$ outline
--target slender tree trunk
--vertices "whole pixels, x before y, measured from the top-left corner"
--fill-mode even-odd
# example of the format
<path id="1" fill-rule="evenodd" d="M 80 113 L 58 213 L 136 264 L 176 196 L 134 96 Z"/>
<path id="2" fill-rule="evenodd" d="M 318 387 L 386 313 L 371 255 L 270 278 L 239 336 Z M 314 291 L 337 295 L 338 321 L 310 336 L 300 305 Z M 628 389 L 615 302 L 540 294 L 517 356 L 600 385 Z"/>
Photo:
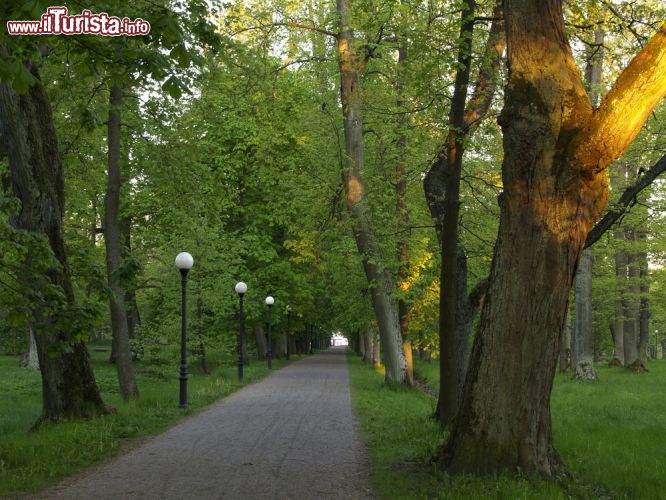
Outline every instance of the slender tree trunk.
<path id="1" fill-rule="evenodd" d="M 140 315 L 136 298 L 136 292 L 131 286 L 125 286 L 125 306 L 127 321 L 128 338 L 132 339 L 136 337 L 136 329 L 141 323 Z M 120 222 L 121 256 L 122 259 L 127 259 L 131 257 L 132 250 L 131 239 L 131 230 L 132 220 L 131 215 L 127 214 L 121 217 Z"/>
<path id="2" fill-rule="evenodd" d="M 632 250 L 627 255 L 627 283 L 626 292 L 623 297 L 622 303 L 623 309 L 623 326 L 624 364 L 625 368 L 636 371 L 642 371 L 644 368 L 639 355 L 640 326 L 639 322 L 640 306 L 640 268 L 638 254 Z M 636 242 L 636 231 L 634 228 L 626 229 L 626 239 L 632 242 Z"/>
<path id="3" fill-rule="evenodd" d="M 196 317 L 197 321 L 196 326 L 196 339 L 198 342 L 198 347 L 197 349 L 202 371 L 206 374 L 210 374 L 210 371 L 206 351 L 204 339 L 205 338 L 203 320 L 203 299 L 200 293 L 200 288 L 199 290 L 196 305 Z"/>
<path id="4" fill-rule="evenodd" d="M 402 338 L 397 304 L 393 296 L 395 288 L 394 280 L 387 269 L 381 266 L 385 260 L 377 242 L 371 226 L 371 216 L 366 197 L 362 176 L 364 164 L 363 123 L 361 108 L 361 83 L 359 78 L 363 63 L 359 59 L 355 44 L 355 39 L 352 27 L 349 0 L 337 0 L 337 10 L 340 20 L 340 32 L 337 37 L 342 109 L 344 122 L 346 160 L 348 168 L 344 175 L 344 184 L 348 211 L 351 215 L 354 236 L 370 288 L 372 302 L 384 351 L 385 377 L 388 382 L 403 384 L 406 378 L 406 363 L 402 346 Z"/>
<path id="5" fill-rule="evenodd" d="M 402 113 L 397 123 L 398 133 L 397 145 L 398 153 L 398 159 L 396 165 L 396 206 L 402 231 L 398 243 L 399 279 L 399 287 L 406 293 L 409 289 L 410 261 L 410 252 L 408 240 L 410 220 L 409 211 L 407 205 L 407 187 L 406 154 L 407 139 L 406 137 L 407 115 Z M 414 386 L 412 342 L 409 337 L 409 308 L 406 299 L 402 296 L 398 302 L 398 307 L 406 367 L 406 385 Z M 404 68 L 407 52 L 406 45 L 403 41 L 398 50 L 397 75 L 396 89 L 397 93 L 397 108 L 400 112 L 403 106 Z"/>
<path id="6" fill-rule="evenodd" d="M 365 347 L 367 355 L 366 356 L 365 361 L 369 363 L 373 361 L 373 350 L 374 334 L 374 330 L 370 329 L 364 334 L 363 339 L 365 343 Z"/>
<path id="7" fill-rule="evenodd" d="M 559 372 L 563 373 L 567 372 L 570 366 L 571 346 L 572 340 L 573 324 L 571 318 L 571 311 L 569 307 L 567 311 L 567 315 L 562 333 L 560 343 L 559 366 Z"/>
<path id="8" fill-rule="evenodd" d="M 121 240 L 119 220 L 120 212 L 121 170 L 120 166 L 121 136 L 121 121 L 120 108 L 122 104 L 122 90 L 116 86 L 112 86 L 110 92 L 108 127 L 108 182 L 105 203 L 105 236 L 107 275 L 110 292 L 110 312 L 113 341 L 114 360 L 116 365 L 121 394 L 125 401 L 138 397 L 138 390 L 135 379 L 132 364 L 132 357 L 129 341 L 127 318 L 125 307 L 125 292 L 122 288 L 120 281 L 121 249 Z"/>
<path id="9" fill-rule="evenodd" d="M 499 120 L 504 132 L 503 191 L 499 232 L 493 260 L 489 286 L 473 350 L 462 403 L 447 442 L 439 455 L 451 470 L 465 472 L 493 472 L 504 469 L 538 472 L 549 478 L 557 474 L 561 464 L 553 445 L 549 402 L 561 334 L 565 322 L 569 295 L 577 262 L 588 232 L 604 206 L 607 188 L 602 176 L 584 176 L 568 162 L 566 150 L 580 119 L 591 117 L 592 111 L 564 34 L 560 2 L 550 0 L 536 2 L 506 0 L 504 6 L 510 73 L 505 95 L 505 105 Z"/>
<path id="10" fill-rule="evenodd" d="M 37 349 L 37 343 L 36 343 L 34 331 L 32 326 L 29 326 L 29 349 L 28 351 L 26 367 L 32 369 L 39 369 L 39 361 Z"/>
<path id="11" fill-rule="evenodd" d="M 440 262 L 440 312 L 439 316 L 440 364 L 440 390 L 435 414 L 442 424 L 450 423 L 457 411 L 462 392 L 468 361 L 471 324 L 481 299 L 470 300 L 467 295 L 467 259 L 464 249 L 458 240 L 458 225 L 460 198 L 460 180 L 465 142 L 489 109 L 495 89 L 500 57 L 504 47 L 503 27 L 501 19 L 501 2 L 496 2 L 493 15 L 497 20 L 493 22 L 486 45 L 484 62 L 479 73 L 478 83 L 468 104 L 467 91 L 471 69 L 472 43 L 476 2 L 470 1 L 465 4 L 461 14 L 461 28 L 459 40 L 458 65 L 449 119 L 449 131 L 447 140 L 424 179 L 424 188 L 429 209 L 434 222 L 441 249 Z"/>
<path id="12" fill-rule="evenodd" d="M 258 360 L 261 361 L 265 360 L 267 355 L 267 345 L 266 338 L 263 327 L 258 321 L 253 324 L 253 330 L 255 338 L 257 350 Z"/>
<path id="13" fill-rule="evenodd" d="M 612 328 L 611 327 L 613 342 L 613 358 L 609 364 L 612 367 L 624 367 L 624 318 L 625 312 L 623 306 L 624 297 L 626 293 L 627 282 L 627 252 L 622 248 L 616 250 L 614 258 L 615 263 L 616 283 L 616 294 L 614 318 Z M 614 232 L 614 238 L 620 246 L 624 245 L 625 236 L 625 232 L 624 228 L 617 228 Z"/>
<path id="14" fill-rule="evenodd" d="M 597 380 L 597 375 L 593 365 L 592 305 L 592 252 L 590 247 L 582 252 L 575 281 L 576 321 L 572 343 L 572 362 L 574 379 L 591 380 Z"/>
<path id="15" fill-rule="evenodd" d="M 74 296 L 65 249 L 63 231 L 64 195 L 64 177 L 50 103 L 35 66 L 31 64 L 30 69 L 37 81 L 26 94 L 20 95 L 11 87 L 0 83 L 0 125 L 8 154 L 13 190 L 21 202 L 21 211 L 11 222 L 18 228 L 45 236 L 52 252 L 62 268 L 50 271 L 44 282 L 27 284 L 40 290 L 49 285 L 63 289 L 67 307 L 74 307 Z M 83 332 L 72 331 L 66 320 L 53 322 L 47 305 L 34 300 L 33 323 L 42 379 L 42 413 L 39 421 L 57 421 L 63 418 L 89 417 L 112 410 L 102 401 L 90 363 L 89 354 L 80 336 Z"/>
<path id="16" fill-rule="evenodd" d="M 593 262 L 591 246 L 583 251 L 579 265 L 575 283 L 576 317 L 576 323 L 572 345 L 573 379 L 596 380 L 597 376 L 593 366 L 594 356 L 594 347 L 592 325 L 592 268 Z M 585 84 L 593 107 L 597 106 L 599 101 L 602 71 L 603 53 L 603 46 L 605 34 L 602 29 L 596 29 L 595 34 L 594 45 L 589 47 L 587 55 L 587 64 L 585 70 Z"/>
<path id="17" fill-rule="evenodd" d="M 640 289 L 639 316 L 638 325 L 639 323 L 639 360 L 643 363 L 648 360 L 648 353 L 650 340 L 649 325 L 650 312 L 649 303 L 650 284 L 649 279 L 648 258 L 646 249 L 647 241 L 647 232 L 642 228 L 638 230 L 638 241 L 641 247 L 637 255 L 639 269 Z"/>
<path id="18" fill-rule="evenodd" d="M 371 333 L 372 353 L 372 358 L 373 366 L 377 369 L 381 367 L 381 338 L 377 329 L 373 328 Z"/>

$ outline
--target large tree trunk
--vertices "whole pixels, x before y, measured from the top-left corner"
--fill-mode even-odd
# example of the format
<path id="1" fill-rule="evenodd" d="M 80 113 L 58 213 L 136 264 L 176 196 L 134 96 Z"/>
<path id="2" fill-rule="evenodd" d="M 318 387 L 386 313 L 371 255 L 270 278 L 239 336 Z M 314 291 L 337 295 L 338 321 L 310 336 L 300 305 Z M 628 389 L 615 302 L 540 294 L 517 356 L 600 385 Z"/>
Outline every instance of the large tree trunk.
<path id="1" fill-rule="evenodd" d="M 573 373 L 573 379 L 592 380 L 597 380 L 597 375 L 593 365 L 594 355 L 592 325 L 592 249 L 587 247 L 582 253 L 575 281 L 576 320 L 571 345 Z"/>
<path id="2" fill-rule="evenodd" d="M 74 296 L 63 237 L 64 177 L 50 103 L 35 66 L 30 68 L 37 81 L 26 94 L 20 95 L 8 85 L 0 83 L 0 124 L 8 153 L 13 191 L 21 202 L 21 211 L 13 220 L 15 227 L 45 236 L 49 246 L 62 268 L 51 270 L 41 283 L 28 283 L 33 290 L 40 290 L 49 285 L 62 289 L 66 300 L 64 307 L 74 308 Z M 82 333 L 68 329 L 69 324 L 64 318 L 52 318 L 54 304 L 44 304 L 34 298 L 33 323 L 42 379 L 42 413 L 39 421 L 55 421 L 65 418 L 89 417 L 111 410 L 102 401 L 91 366 L 88 352 L 80 337 Z M 28 260 L 39 258 L 29 254 Z M 27 277 L 33 273 L 26 269 Z"/>
<path id="3" fill-rule="evenodd" d="M 126 401 L 138 397 L 138 390 L 135 379 L 132 364 L 132 357 L 129 341 L 128 326 L 125 305 L 125 293 L 120 282 L 121 248 L 120 219 L 120 202 L 121 180 L 120 156 L 121 122 L 120 108 L 122 104 L 122 90 L 116 86 L 112 86 L 110 91 L 107 144 L 108 148 L 108 178 L 107 191 L 105 199 L 105 237 L 107 276 L 110 292 L 109 301 L 113 343 L 113 353 L 122 397 Z"/>
<path id="4" fill-rule="evenodd" d="M 338 57 L 341 83 L 340 88 L 344 126 L 346 159 L 348 168 L 344 175 L 347 208 L 351 215 L 354 236 L 367 279 L 370 284 L 370 293 L 384 352 L 385 377 L 387 381 L 402 384 L 406 379 L 406 363 L 402 343 L 402 338 L 397 304 L 394 298 L 395 283 L 388 270 L 381 265 L 385 261 L 372 229 L 370 210 L 368 206 L 362 176 L 364 164 L 363 123 L 361 109 L 361 84 L 359 76 L 362 64 L 356 49 L 348 0 L 337 0 L 337 10 L 340 20 L 340 32 L 338 36 Z"/>
<path id="5" fill-rule="evenodd" d="M 550 398 L 561 332 L 566 316 L 569 294 L 579 257 L 593 222 L 600 216 L 607 200 L 607 168 L 626 148 L 666 91 L 666 80 L 653 76 L 666 68 L 666 31 L 653 38 L 620 76 L 613 89 L 605 97 L 597 113 L 593 112 L 566 38 L 560 0 L 504 0 L 504 14 L 507 36 L 509 72 L 504 108 L 499 119 L 504 134 L 503 187 L 499 232 L 492 264 L 489 287 L 471 357 L 462 402 L 448 439 L 437 454 L 452 471 L 493 473 L 504 469 L 538 473 L 551 479 L 562 467 L 553 445 L 550 410 Z"/>

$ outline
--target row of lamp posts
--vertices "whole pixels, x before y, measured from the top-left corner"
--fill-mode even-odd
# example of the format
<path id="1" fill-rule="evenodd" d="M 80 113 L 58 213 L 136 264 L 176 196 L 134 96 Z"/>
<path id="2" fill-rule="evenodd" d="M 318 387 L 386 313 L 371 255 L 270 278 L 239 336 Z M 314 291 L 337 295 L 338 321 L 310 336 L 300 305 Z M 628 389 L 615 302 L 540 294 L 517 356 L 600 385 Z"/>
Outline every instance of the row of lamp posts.
<path id="1" fill-rule="evenodd" d="M 186 350 L 186 298 L 187 276 L 194 263 L 192 255 L 186 252 L 181 252 L 176 256 L 175 263 L 181 274 L 181 354 L 180 375 L 179 408 L 188 408 L 187 393 L 187 379 L 188 381 Z M 237 350 L 238 354 L 238 379 L 243 380 L 244 355 L 243 350 L 245 332 L 243 303 L 243 299 L 248 288 L 246 283 L 238 282 L 235 286 L 235 290 L 239 297 L 239 333 Z M 268 334 L 267 357 L 268 368 L 272 370 L 272 307 L 275 301 L 274 297 L 268 295 L 264 301 L 268 307 Z M 287 305 L 287 335 L 290 330 L 291 308 Z M 286 348 L 286 360 L 290 359 L 290 343 L 287 337 Z M 314 349 L 311 334 L 308 341 L 310 354 Z"/>

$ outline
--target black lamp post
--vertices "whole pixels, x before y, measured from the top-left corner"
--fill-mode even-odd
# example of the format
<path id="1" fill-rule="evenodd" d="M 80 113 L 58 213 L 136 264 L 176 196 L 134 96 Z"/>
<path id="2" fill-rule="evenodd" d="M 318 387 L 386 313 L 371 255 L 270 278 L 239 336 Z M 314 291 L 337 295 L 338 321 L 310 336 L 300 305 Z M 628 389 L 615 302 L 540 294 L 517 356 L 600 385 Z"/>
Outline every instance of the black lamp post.
<path id="1" fill-rule="evenodd" d="M 181 276 L 181 354 L 180 377 L 179 408 L 188 408 L 187 395 L 187 380 L 188 380 L 186 352 L 186 297 L 187 275 L 193 264 L 193 258 L 188 252 L 180 252 L 175 259 L 175 266 L 180 270 Z"/>
<path id="2" fill-rule="evenodd" d="M 286 307 L 287 313 L 287 330 L 285 338 L 286 338 L 286 359 L 289 360 L 290 358 L 290 318 L 291 308 L 288 304 Z"/>
<path id="3" fill-rule="evenodd" d="M 275 299 L 271 296 L 266 296 L 265 302 L 268 307 L 268 327 L 267 358 L 268 368 L 272 370 L 272 334 L 271 330 L 272 324 L 272 308 Z"/>
<path id="4" fill-rule="evenodd" d="M 244 323 L 243 300 L 244 295 L 247 291 L 247 285 L 243 282 L 238 282 L 235 286 L 235 290 L 239 297 L 239 334 L 237 351 L 238 349 L 238 379 L 243 380 L 243 370 L 244 362 L 243 355 L 244 333 Z"/>

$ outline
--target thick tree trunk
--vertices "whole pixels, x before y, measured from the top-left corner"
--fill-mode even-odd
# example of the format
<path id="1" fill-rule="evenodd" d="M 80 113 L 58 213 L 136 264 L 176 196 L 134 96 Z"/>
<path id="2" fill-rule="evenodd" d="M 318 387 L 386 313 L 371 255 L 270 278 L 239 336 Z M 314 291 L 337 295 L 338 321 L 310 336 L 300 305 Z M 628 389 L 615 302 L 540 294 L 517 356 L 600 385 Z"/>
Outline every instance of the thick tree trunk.
<path id="1" fill-rule="evenodd" d="M 592 325 L 592 251 L 590 247 L 582 251 L 575 282 L 576 321 L 572 343 L 572 362 L 574 379 L 591 380 L 597 380 L 597 375 L 593 365 L 594 355 Z"/>
<path id="2" fill-rule="evenodd" d="M 8 85 L 0 83 L 0 124 L 9 159 L 13 191 L 21 202 L 21 211 L 12 221 L 18 228 L 46 236 L 49 246 L 62 268 L 50 272 L 44 282 L 27 284 L 37 290 L 50 285 L 61 288 L 66 299 L 66 308 L 74 305 L 74 296 L 64 244 L 63 229 L 64 197 L 64 178 L 49 99 L 33 64 L 30 69 L 37 81 L 25 95 L 19 95 Z M 90 363 L 88 352 L 79 335 L 83 332 L 69 331 L 65 318 L 50 318 L 53 304 L 44 304 L 34 300 L 33 323 L 42 379 L 42 413 L 39 421 L 55 421 L 65 418 L 89 417 L 112 410 L 102 402 Z"/>
<path id="3" fill-rule="evenodd" d="M 503 193 L 499 231 L 491 272 L 490 281 L 472 354 L 463 399 L 448 440 L 438 454 L 451 470 L 462 472 L 494 472 L 504 469 L 536 472 L 550 478 L 560 470 L 561 462 L 553 447 L 549 401 L 559 348 L 559 338 L 565 323 L 569 293 L 580 252 L 592 223 L 600 214 L 606 200 L 607 188 L 603 175 L 591 175 L 575 168 L 567 158 L 567 149 L 582 119 L 590 119 L 592 110 L 564 34 L 560 3 L 555 1 L 533 2 L 506 0 L 505 7 L 510 72 L 504 109 L 499 120 L 504 132 Z"/>
<path id="4" fill-rule="evenodd" d="M 509 73 L 504 107 L 499 120 L 504 135 L 503 186 L 499 232 L 491 270 L 490 283 L 472 353 L 461 406 L 446 443 L 437 454 L 452 471 L 492 473 L 508 469 L 554 477 L 563 466 L 553 446 L 550 410 L 550 398 L 561 331 L 565 321 L 569 294 L 578 260 L 593 222 L 597 220 L 606 204 L 608 188 L 605 169 L 624 152 L 658 102 L 666 95 L 666 79 L 657 77 L 666 69 L 666 26 L 648 42 L 618 78 L 612 90 L 604 97 L 598 111 L 594 113 L 569 47 L 563 24 L 562 6 L 560 0 L 504 0 L 504 15 L 507 37 Z"/>
<path id="5" fill-rule="evenodd" d="M 120 108 L 122 104 L 122 91 L 118 86 L 113 86 L 110 91 L 107 146 L 108 144 L 108 181 L 105 202 L 105 236 L 107 276 L 110 293 L 109 301 L 113 343 L 114 358 L 122 397 L 126 401 L 138 397 L 138 390 L 135 379 L 132 364 L 132 357 L 129 341 L 125 303 L 125 293 L 120 282 L 121 248 L 121 238 L 119 221 L 120 211 L 121 170 L 120 166 L 121 134 L 121 121 Z"/>
<path id="6" fill-rule="evenodd" d="M 338 58 L 341 83 L 340 87 L 344 124 L 346 159 L 348 168 L 344 175 L 344 184 L 348 211 L 351 215 L 354 236 L 358 250 L 361 256 L 366 277 L 370 285 L 370 293 L 384 352 L 385 377 L 388 382 L 403 384 L 406 378 L 406 363 L 404 355 L 397 303 L 393 296 L 395 285 L 394 281 L 388 270 L 381 266 L 385 260 L 377 242 L 371 226 L 371 216 L 366 197 L 362 176 L 364 164 L 363 125 L 361 109 L 361 84 L 359 76 L 362 64 L 356 49 L 348 0 L 337 0 L 337 10 L 340 20 L 340 32 L 338 36 Z"/>
<path id="7" fill-rule="evenodd" d="M 141 323 L 140 315 L 136 297 L 136 291 L 129 286 L 125 286 L 125 309 L 127 320 L 128 337 L 132 339 L 136 337 L 136 329 Z M 132 249 L 131 240 L 131 231 L 132 219 L 130 215 L 121 216 L 120 225 L 121 253 L 121 259 L 130 258 Z"/>

